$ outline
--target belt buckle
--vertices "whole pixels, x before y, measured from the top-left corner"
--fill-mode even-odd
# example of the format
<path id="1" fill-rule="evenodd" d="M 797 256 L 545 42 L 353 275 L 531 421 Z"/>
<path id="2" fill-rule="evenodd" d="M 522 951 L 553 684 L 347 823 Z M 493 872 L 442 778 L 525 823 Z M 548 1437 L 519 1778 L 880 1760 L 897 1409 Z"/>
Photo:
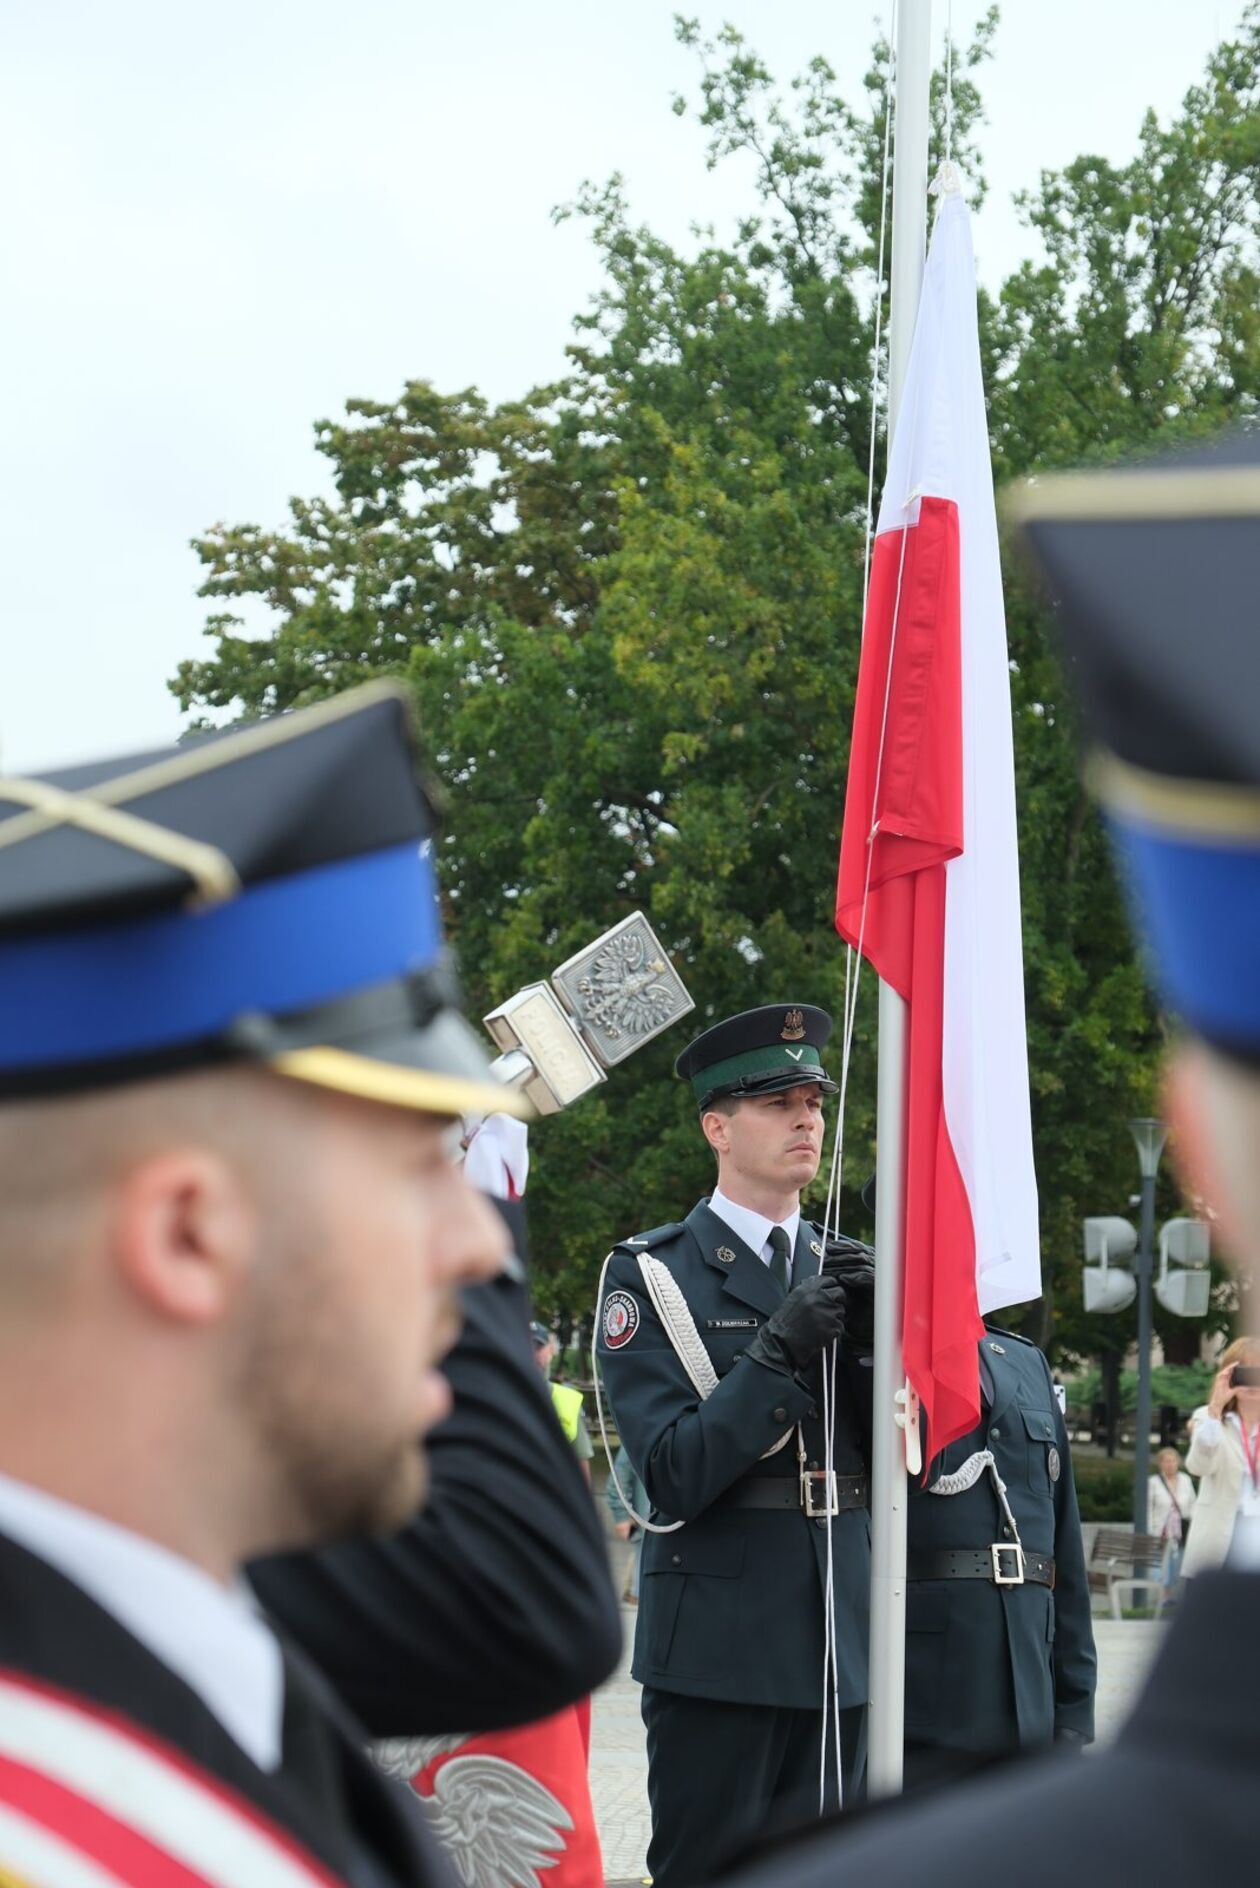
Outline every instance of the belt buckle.
<path id="1" fill-rule="evenodd" d="M 1021 1544 L 1016 1543 L 993 1543 L 990 1548 L 993 1568 L 993 1582 L 999 1586 L 1018 1586 L 1025 1583 L 1025 1555 Z M 1015 1571 L 1011 1573 L 1002 1573 L 1002 1558 L 1004 1554 L 1014 1556 Z"/>
<path id="2" fill-rule="evenodd" d="M 839 1513 L 837 1475 L 835 1470 L 810 1470 L 802 1468 L 800 1472 L 801 1504 L 804 1514 L 810 1518 L 831 1518 Z M 824 1505 L 815 1505 L 815 1483 L 822 1484 L 822 1496 Z"/>

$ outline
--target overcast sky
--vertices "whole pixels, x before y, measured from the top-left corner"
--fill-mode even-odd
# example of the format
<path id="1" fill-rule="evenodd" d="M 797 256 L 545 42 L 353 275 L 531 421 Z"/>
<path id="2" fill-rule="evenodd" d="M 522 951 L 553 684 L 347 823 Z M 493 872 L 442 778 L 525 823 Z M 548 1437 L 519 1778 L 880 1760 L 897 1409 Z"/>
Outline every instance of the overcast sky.
<path id="1" fill-rule="evenodd" d="M 695 220 L 725 228 L 751 202 L 747 170 L 705 171 L 700 130 L 668 109 L 675 91 L 695 92 L 695 60 L 674 44 L 669 0 L 601 7 L 588 0 L 446 0 L 219 0 L 209 9 L 169 0 L 0 0 L 0 262 L 4 307 L 2 469 L 5 585 L 0 638 L 0 761 L 23 771 L 174 739 L 182 722 L 165 685 L 179 660 L 204 648 L 192 536 L 216 520 L 281 523 L 288 497 L 324 485 L 310 429 L 352 395 L 391 398 L 409 376 L 511 398 L 560 371 L 571 321 L 597 284 L 596 259 L 580 224 L 552 227 L 549 212 L 584 180 L 624 172 L 635 216 L 682 243 Z M 1006 0 L 995 60 L 983 72 L 990 199 L 976 227 L 981 277 L 994 284 L 1031 249 L 1009 202 L 1013 192 L 1086 150 L 1125 160 L 1148 105 L 1167 117 L 1244 9 L 1224 0 Z M 824 52 L 856 101 L 874 27 L 889 10 L 868 0 L 688 0 L 708 29 L 732 19 L 783 78 Z M 966 40 L 982 5 L 952 0 L 955 38 Z M 938 42 L 948 0 L 936 0 Z"/>

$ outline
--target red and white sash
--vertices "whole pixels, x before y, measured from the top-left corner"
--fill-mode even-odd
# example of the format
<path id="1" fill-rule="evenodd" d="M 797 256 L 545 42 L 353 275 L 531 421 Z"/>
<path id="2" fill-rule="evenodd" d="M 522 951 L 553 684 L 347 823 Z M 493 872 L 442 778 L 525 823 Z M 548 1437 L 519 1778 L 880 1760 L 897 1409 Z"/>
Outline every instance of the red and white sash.
<path id="1" fill-rule="evenodd" d="M 178 1752 L 123 1719 L 84 1700 L 15 1674 L 0 1672 L 0 1884 L 10 1879 L 33 1888 L 344 1888 L 344 1884 L 262 1811 Z"/>

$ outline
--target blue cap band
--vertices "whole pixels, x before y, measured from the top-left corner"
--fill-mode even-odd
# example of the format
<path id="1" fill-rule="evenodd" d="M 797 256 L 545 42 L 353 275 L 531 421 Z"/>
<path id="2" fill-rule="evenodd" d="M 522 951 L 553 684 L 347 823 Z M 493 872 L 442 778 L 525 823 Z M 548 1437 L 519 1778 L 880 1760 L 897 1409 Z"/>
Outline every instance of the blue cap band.
<path id="1" fill-rule="evenodd" d="M 223 905 L 73 931 L 22 937 L 0 944 L 0 1069 L 32 1070 L 149 1053 L 218 1037 L 246 1012 L 285 1016 L 425 968 L 440 955 L 441 936 L 432 865 L 415 841 L 258 884 Z"/>
<path id="2" fill-rule="evenodd" d="M 1108 820 L 1126 867 L 1131 890 L 1147 936 L 1155 977 L 1170 1004 L 1198 1034 L 1223 1046 L 1252 1054 L 1260 1047 L 1260 977 L 1256 972 L 1260 939 L 1260 851 L 1253 846 L 1170 833 L 1113 817 Z"/>

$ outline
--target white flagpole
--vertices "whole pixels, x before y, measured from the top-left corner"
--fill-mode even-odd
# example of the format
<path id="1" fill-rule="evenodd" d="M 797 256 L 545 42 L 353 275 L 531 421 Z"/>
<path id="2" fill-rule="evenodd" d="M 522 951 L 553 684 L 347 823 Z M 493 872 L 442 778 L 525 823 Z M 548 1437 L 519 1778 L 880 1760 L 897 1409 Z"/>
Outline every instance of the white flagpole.
<path id="1" fill-rule="evenodd" d="M 876 1278 L 872 1487 L 872 1575 L 870 1641 L 871 1700 L 868 1767 L 869 1789 L 874 1796 L 898 1792 L 903 1781 L 907 1479 L 904 1433 L 897 1423 L 897 1395 L 904 1387 L 900 1316 L 904 1245 L 905 1157 L 907 1089 L 907 1017 L 905 1001 L 881 980 L 878 1013 Z M 897 23 L 890 316 L 889 438 L 895 430 L 920 297 L 926 249 L 928 170 L 931 0 L 899 0 Z"/>

